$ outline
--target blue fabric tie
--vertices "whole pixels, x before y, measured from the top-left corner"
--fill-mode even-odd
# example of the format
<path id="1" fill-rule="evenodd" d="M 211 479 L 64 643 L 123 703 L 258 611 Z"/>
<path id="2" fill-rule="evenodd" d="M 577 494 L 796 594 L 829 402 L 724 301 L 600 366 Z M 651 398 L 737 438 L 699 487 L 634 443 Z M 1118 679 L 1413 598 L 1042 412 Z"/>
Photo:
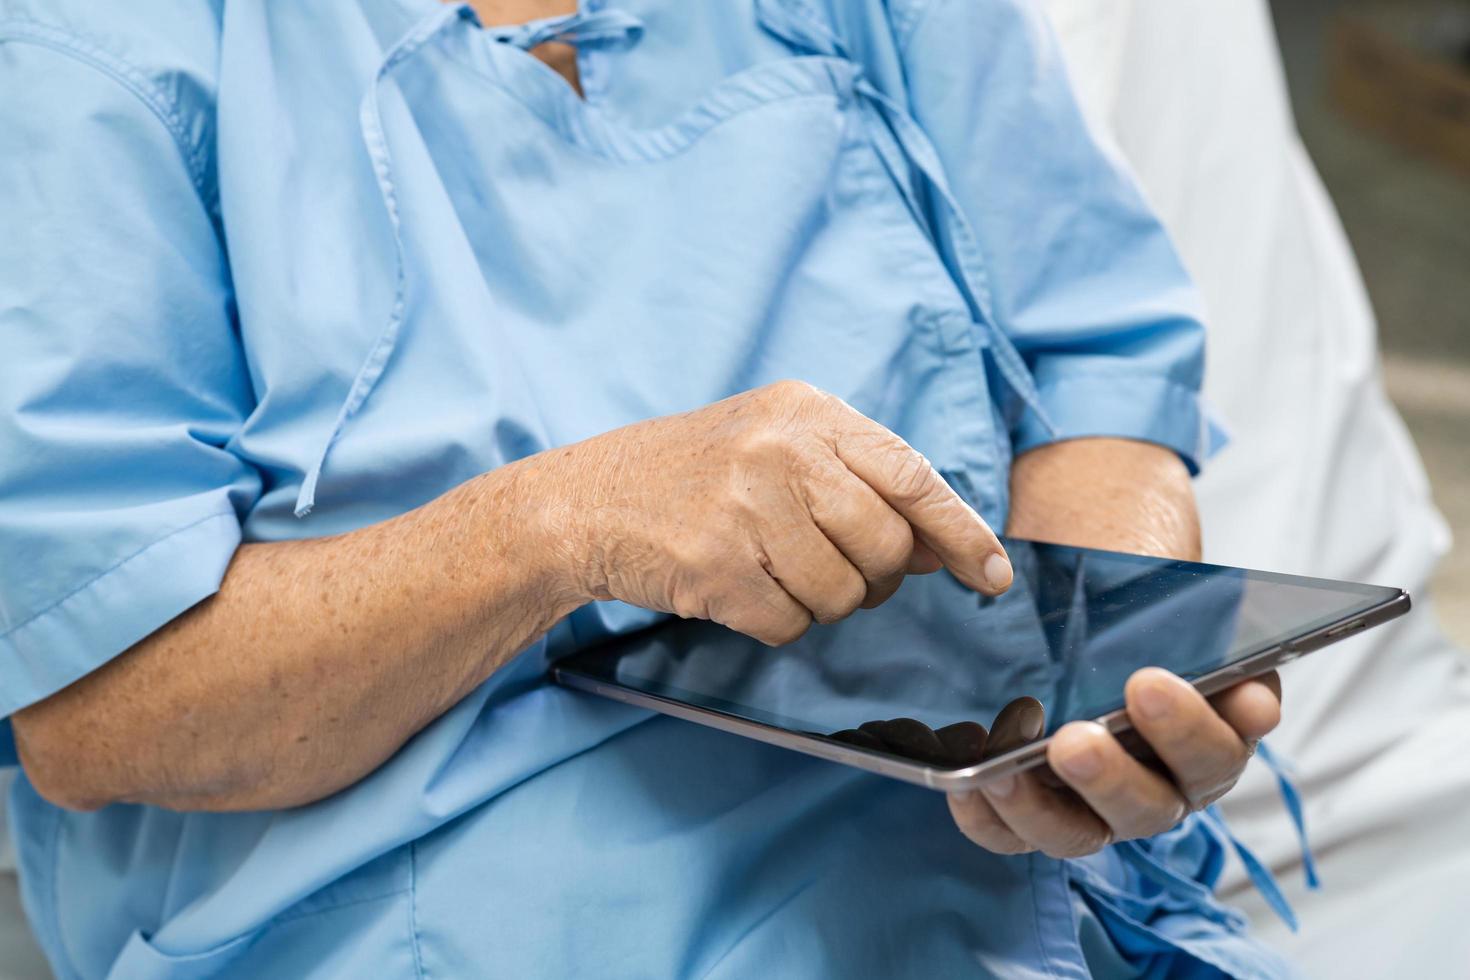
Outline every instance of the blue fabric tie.
<path id="1" fill-rule="evenodd" d="M 972 319 L 985 331 L 987 344 L 1001 377 L 1051 435 L 1059 434 L 1043 405 L 1030 370 L 1009 336 L 998 327 L 985 263 L 975 235 L 948 182 L 939 155 L 927 135 L 906 109 L 863 77 L 861 66 L 851 60 L 841 39 L 801 0 L 757 0 L 757 12 L 763 27 L 780 40 L 814 54 L 847 62 L 854 71 L 853 91 L 873 106 L 893 139 L 903 160 L 895 159 L 890 147 L 877 140 L 878 153 L 903 195 L 916 221 L 925 229 L 941 254 L 950 259 L 960 288 L 970 308 Z M 935 228 L 909 183 L 908 165 L 917 170 L 945 213 L 941 228 Z"/>
<path id="2" fill-rule="evenodd" d="M 389 317 L 360 368 L 314 463 L 303 479 L 294 512 L 296 517 L 306 517 L 314 505 L 315 493 L 326 458 L 347 422 L 359 409 L 379 379 L 396 345 L 405 310 L 406 272 L 399 208 L 393 181 L 391 156 L 386 143 L 379 101 L 379 89 L 382 82 L 398 66 L 452 23 L 474 17 L 467 6 L 447 6 L 424 19 L 388 50 L 361 102 L 359 114 L 360 128 L 392 231 L 395 255 L 395 292 Z"/>
<path id="3" fill-rule="evenodd" d="M 1271 908 L 1294 933 L 1298 930 L 1298 920 L 1274 875 L 1245 844 L 1238 839 L 1229 828 L 1216 808 L 1212 806 L 1201 812 L 1203 823 L 1220 842 L 1231 849 L 1241 861 L 1249 878 Z"/>
<path id="4" fill-rule="evenodd" d="M 1308 888 L 1314 890 L 1321 888 L 1306 830 L 1303 807 L 1299 792 L 1288 775 L 1285 766 L 1263 740 L 1257 746 L 1257 754 L 1276 777 L 1280 794 L 1298 835 L 1305 881 Z"/>
<path id="5" fill-rule="evenodd" d="M 1205 825 L 1223 845 L 1228 845 L 1239 858 L 1252 882 L 1272 909 L 1294 933 L 1298 928 L 1298 920 L 1274 875 L 1256 855 L 1235 836 L 1215 806 L 1202 812 Z M 1257 754 L 1275 776 L 1284 805 L 1293 823 L 1299 842 L 1306 886 L 1313 891 L 1321 887 L 1308 840 L 1300 795 L 1282 763 L 1263 741 L 1257 744 Z"/>
<path id="6" fill-rule="evenodd" d="M 644 24 L 638 17 L 619 11 L 604 10 L 593 12 L 582 12 L 537 20 L 522 24 L 485 28 L 496 40 L 526 50 L 545 43 L 565 43 L 583 45 L 607 43 L 629 45 L 641 38 Z"/>

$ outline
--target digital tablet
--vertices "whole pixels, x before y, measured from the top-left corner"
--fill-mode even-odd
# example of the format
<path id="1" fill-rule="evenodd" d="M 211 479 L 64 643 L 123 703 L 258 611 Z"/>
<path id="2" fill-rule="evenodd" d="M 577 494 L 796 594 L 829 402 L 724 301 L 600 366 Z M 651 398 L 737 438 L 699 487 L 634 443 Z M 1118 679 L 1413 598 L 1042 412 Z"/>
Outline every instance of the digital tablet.
<path id="1" fill-rule="evenodd" d="M 553 680 L 563 685 L 937 790 L 965 790 L 996 777 L 1044 764 L 1049 735 L 1070 720 L 1093 719 L 1125 738 L 1130 725 L 1122 704 L 1125 681 L 1139 668 L 1159 665 L 1186 679 L 1207 696 L 1402 614 L 1410 608 L 1410 596 L 1400 589 L 1009 539 L 1005 543 L 1015 571 L 1014 585 L 999 598 L 980 597 L 944 573 L 909 578 L 889 602 L 828 626 L 815 626 L 797 642 L 774 649 L 707 621 L 674 620 L 577 653 L 552 665 Z M 1030 698 L 1042 703 L 1046 724 L 1028 740 L 1003 729 Z"/>

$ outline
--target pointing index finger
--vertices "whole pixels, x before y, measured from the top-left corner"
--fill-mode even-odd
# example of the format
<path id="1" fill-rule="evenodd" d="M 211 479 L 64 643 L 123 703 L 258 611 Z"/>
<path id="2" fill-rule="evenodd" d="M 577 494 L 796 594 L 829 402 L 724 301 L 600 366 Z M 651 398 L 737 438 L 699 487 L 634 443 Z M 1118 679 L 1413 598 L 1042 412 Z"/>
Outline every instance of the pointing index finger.
<path id="1" fill-rule="evenodd" d="M 893 433 L 862 416 L 862 429 L 838 438 L 835 444 L 839 459 L 912 525 L 923 542 L 963 584 L 991 596 L 1006 591 L 1014 577 L 1007 554 L 991 528 L 944 480 L 926 458 Z"/>

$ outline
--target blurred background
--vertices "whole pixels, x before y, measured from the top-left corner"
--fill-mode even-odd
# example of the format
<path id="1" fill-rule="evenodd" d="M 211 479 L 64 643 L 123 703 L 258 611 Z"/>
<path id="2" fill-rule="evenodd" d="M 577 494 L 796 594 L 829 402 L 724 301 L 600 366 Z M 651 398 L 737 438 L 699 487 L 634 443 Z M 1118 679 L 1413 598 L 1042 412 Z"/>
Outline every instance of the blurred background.
<path id="1" fill-rule="evenodd" d="M 1470 0 L 1271 0 L 1299 130 L 1337 208 L 1358 259 L 1378 317 L 1387 386 L 1424 458 L 1437 503 L 1454 531 L 1455 546 L 1439 568 L 1434 589 L 1443 627 L 1464 647 L 1470 647 Z"/>

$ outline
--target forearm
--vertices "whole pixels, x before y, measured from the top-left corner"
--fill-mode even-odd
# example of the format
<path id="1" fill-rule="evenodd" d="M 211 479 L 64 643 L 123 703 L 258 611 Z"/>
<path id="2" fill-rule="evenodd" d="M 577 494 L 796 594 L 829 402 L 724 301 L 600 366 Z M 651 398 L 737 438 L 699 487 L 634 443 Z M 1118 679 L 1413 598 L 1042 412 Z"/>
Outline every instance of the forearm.
<path id="1" fill-rule="evenodd" d="M 331 538 L 245 545 L 239 549 L 218 592 L 89 676 L 13 717 L 21 759 L 40 792 L 65 805 L 87 808 L 125 800 L 185 809 L 237 810 L 287 807 L 320 799 L 358 780 L 582 601 L 572 590 L 554 515 L 543 504 L 550 493 L 544 460 L 534 458 L 484 475 L 399 518 Z"/>
<path id="2" fill-rule="evenodd" d="M 1114 438 L 1086 438 L 1045 445 L 1019 456 L 1014 462 L 1011 479 L 1011 508 L 1006 533 L 1019 537 L 1100 548 L 1199 560 L 1201 548 L 1197 509 L 1188 472 L 1174 452 L 1150 443 Z"/>
<path id="3" fill-rule="evenodd" d="M 773 645 L 797 638 L 816 619 L 832 621 L 891 596 L 906 573 L 946 565 L 966 585 L 993 594 L 1008 586 L 1012 571 L 993 532 L 918 453 L 892 433 L 810 385 L 783 381 L 686 413 L 640 422 L 500 468 L 394 520 L 331 539 L 245 546 L 238 551 L 219 593 L 82 680 L 13 717 L 17 744 L 33 785 L 53 801 L 78 808 L 128 800 L 185 809 L 275 809 L 314 801 L 354 783 L 563 616 L 592 598 L 620 600 L 655 610 L 711 619 Z"/>

